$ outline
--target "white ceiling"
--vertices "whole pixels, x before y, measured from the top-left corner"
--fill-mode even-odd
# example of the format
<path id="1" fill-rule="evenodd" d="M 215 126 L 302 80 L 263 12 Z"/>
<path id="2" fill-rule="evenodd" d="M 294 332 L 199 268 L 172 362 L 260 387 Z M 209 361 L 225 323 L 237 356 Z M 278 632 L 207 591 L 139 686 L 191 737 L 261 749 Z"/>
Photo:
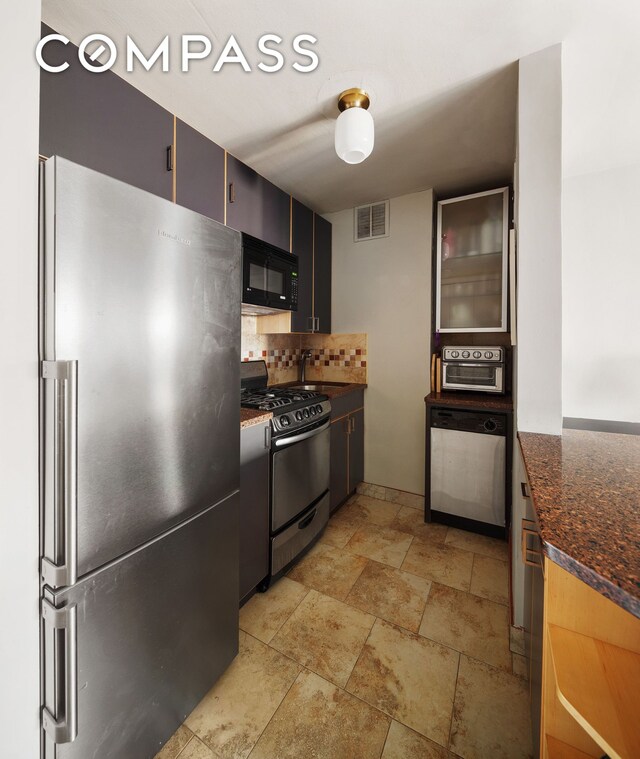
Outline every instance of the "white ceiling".
<path id="1" fill-rule="evenodd" d="M 509 179 L 513 163 L 518 58 L 563 41 L 564 172 L 569 175 L 640 161 L 637 117 L 640 100 L 640 2 L 633 0 L 411 0 L 393 3 L 388 0 L 318 0 L 314 2 L 245 0 L 43 0 L 43 21 L 77 42 L 92 31 L 108 34 L 122 49 L 126 33 L 148 54 L 167 33 L 172 37 L 171 73 L 137 71 L 126 75 L 122 54 L 114 69 L 151 97 L 286 190 L 323 213 L 430 187 L 444 193 Z M 333 148 L 333 130 L 340 90 L 359 85 L 370 91 L 377 139 L 372 157 L 359 166 L 349 166 L 338 160 Z M 289 46 L 294 35 L 305 32 L 316 35 L 320 66 L 310 75 L 291 70 L 292 52 L 284 69 L 272 75 L 258 71 L 257 39 L 264 33 L 278 33 Z M 210 61 L 194 62 L 188 75 L 179 72 L 179 36 L 184 33 L 202 33 L 213 39 L 214 53 Z M 213 62 L 230 34 L 235 34 L 255 71 L 244 73 L 239 66 L 226 66 L 221 73 L 212 73 Z"/>

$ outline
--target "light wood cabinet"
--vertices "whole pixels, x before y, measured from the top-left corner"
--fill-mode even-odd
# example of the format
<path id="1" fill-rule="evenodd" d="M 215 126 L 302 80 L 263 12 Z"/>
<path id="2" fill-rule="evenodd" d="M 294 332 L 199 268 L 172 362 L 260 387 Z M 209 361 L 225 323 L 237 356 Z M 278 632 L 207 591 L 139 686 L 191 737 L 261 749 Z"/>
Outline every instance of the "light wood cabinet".
<path id="1" fill-rule="evenodd" d="M 606 753 L 612 759 L 631 759 L 640 755 L 640 620 L 611 601 L 558 565 L 546 558 L 544 564 L 544 622 L 541 723 L 540 732 L 541 756 L 546 759 L 591 757 L 597 759 Z"/>

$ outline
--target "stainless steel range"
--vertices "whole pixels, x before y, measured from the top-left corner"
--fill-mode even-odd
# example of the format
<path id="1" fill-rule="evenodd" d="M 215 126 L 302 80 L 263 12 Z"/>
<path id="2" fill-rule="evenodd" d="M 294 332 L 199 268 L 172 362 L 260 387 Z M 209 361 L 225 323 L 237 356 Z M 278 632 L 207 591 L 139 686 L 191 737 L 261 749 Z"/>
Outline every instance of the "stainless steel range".
<path id="1" fill-rule="evenodd" d="M 272 412 L 270 455 L 270 574 L 261 589 L 268 587 L 270 579 L 289 566 L 319 536 L 329 520 L 330 444 L 330 423 L 331 405 L 327 396 L 317 392 L 293 388 L 267 388 L 267 369 L 264 361 L 254 361 L 241 364 L 241 403 L 243 407 Z"/>

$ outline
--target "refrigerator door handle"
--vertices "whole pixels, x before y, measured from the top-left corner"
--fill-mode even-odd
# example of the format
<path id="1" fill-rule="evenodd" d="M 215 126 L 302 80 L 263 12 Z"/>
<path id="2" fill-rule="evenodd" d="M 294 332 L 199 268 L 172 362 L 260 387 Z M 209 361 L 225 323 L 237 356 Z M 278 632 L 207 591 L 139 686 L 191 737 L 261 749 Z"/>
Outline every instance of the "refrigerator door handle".
<path id="1" fill-rule="evenodd" d="M 45 487 L 44 508 L 50 516 L 48 523 L 53 526 L 54 535 L 58 535 L 57 542 L 62 544 L 63 561 L 59 564 L 43 555 L 41 562 L 41 572 L 44 582 L 54 589 L 74 584 L 77 579 L 77 374 L 77 361 L 42 361 L 42 378 L 55 382 L 53 409 L 47 417 L 47 423 L 51 423 L 51 435 L 47 435 L 47 449 L 45 453 L 45 465 L 51 465 L 54 478 L 46 478 L 51 487 Z M 61 529 L 64 535 L 58 534 Z"/>
<path id="2" fill-rule="evenodd" d="M 57 608 L 47 600 L 42 599 L 42 617 L 45 625 L 49 625 L 54 630 L 64 630 L 65 641 L 64 650 L 64 673 L 57 671 L 60 666 L 60 657 L 56 657 L 55 664 L 54 683 L 57 691 L 63 683 L 64 691 L 63 698 L 59 700 L 57 692 L 54 702 L 64 704 L 64 714 L 56 718 L 45 705 L 42 709 L 42 724 L 46 733 L 55 744 L 71 743 L 77 737 L 77 713 L 78 707 L 77 700 L 77 617 L 75 604 Z"/>

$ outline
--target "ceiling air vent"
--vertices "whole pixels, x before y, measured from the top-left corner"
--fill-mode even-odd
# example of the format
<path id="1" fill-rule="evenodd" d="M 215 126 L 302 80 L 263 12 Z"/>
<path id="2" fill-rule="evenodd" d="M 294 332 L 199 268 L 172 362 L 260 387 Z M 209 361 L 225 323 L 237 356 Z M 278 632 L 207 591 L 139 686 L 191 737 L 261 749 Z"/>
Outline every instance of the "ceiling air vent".
<path id="1" fill-rule="evenodd" d="M 389 236 L 389 200 L 354 208 L 354 241 L 363 241 Z"/>

